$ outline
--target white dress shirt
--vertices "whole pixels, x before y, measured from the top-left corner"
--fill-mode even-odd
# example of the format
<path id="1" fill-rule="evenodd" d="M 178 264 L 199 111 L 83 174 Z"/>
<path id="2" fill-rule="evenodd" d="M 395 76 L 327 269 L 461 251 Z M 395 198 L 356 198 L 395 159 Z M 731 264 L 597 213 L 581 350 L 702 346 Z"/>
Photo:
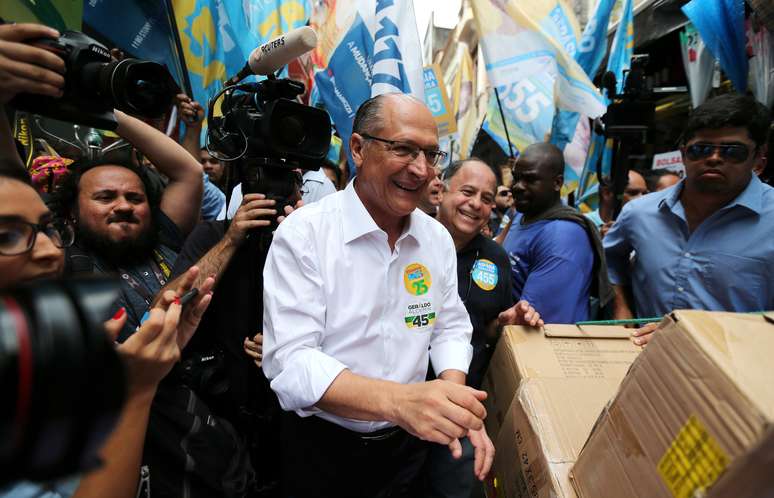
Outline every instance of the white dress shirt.
<path id="1" fill-rule="evenodd" d="M 359 198 L 351 181 L 346 189 L 293 212 L 277 229 L 264 268 L 263 368 L 283 408 L 303 416 L 316 415 L 357 432 L 370 432 L 392 426 L 388 421 L 368 422 L 342 418 L 313 407 L 344 368 L 362 376 L 406 384 L 425 381 L 429 355 L 436 373 L 452 368 L 466 373 L 472 357 L 470 320 L 457 291 L 456 251 L 449 232 L 438 222 L 416 208 L 391 252 L 385 232 L 378 227 Z"/>
<path id="2" fill-rule="evenodd" d="M 336 188 L 321 168 L 318 170 L 307 170 L 303 173 L 302 180 L 301 193 L 304 204 L 309 204 L 317 201 L 328 195 L 332 194 L 336 192 Z M 232 193 L 227 208 L 224 206 L 217 215 L 217 220 L 232 219 L 241 205 L 243 196 L 240 182 L 232 189 Z"/>

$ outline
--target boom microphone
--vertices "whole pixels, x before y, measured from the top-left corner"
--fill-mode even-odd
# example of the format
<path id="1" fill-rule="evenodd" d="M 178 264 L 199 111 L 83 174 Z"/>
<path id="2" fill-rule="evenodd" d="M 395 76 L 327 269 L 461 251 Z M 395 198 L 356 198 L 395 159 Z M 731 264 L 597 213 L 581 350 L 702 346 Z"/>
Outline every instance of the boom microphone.
<path id="1" fill-rule="evenodd" d="M 311 50 L 317 46 L 317 34 L 310 26 L 304 26 L 290 31 L 258 47 L 252 51 L 245 66 L 234 76 L 226 81 L 226 86 L 233 85 L 250 75 L 270 75 L 294 59 Z"/>

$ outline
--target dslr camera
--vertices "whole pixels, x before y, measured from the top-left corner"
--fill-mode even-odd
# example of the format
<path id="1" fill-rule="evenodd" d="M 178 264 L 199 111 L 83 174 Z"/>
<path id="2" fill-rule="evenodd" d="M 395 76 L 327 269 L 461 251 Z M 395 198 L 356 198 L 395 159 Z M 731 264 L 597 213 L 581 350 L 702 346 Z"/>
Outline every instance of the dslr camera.
<path id="1" fill-rule="evenodd" d="M 177 84 L 164 66 L 155 62 L 129 58 L 118 61 L 112 59 L 108 48 L 83 33 L 75 31 L 63 31 L 59 39 L 42 39 L 28 40 L 30 44 L 50 51 L 64 60 L 66 68 L 64 95 L 60 98 L 29 94 L 20 94 L 9 104 L 16 109 L 100 129 L 114 130 L 118 127 L 112 110 L 117 109 L 147 118 L 161 118 L 173 103 L 174 97 L 179 91 Z"/>

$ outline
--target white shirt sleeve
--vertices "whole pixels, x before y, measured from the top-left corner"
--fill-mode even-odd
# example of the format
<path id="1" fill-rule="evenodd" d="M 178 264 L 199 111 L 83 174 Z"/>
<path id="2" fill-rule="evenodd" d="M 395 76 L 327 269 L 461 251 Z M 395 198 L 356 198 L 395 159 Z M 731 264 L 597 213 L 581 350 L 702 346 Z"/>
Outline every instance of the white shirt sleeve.
<path id="1" fill-rule="evenodd" d="M 326 312 L 323 284 L 314 245 L 302 232 L 293 228 L 286 220 L 276 231 L 264 266 L 263 369 L 284 410 L 293 410 L 301 416 L 319 412 L 314 406 L 322 397 L 332 382 L 348 366 L 321 351 L 321 345 L 324 339 Z"/>
<path id="2" fill-rule="evenodd" d="M 241 182 L 232 189 L 232 191 L 227 210 L 227 219 L 233 219 L 236 213 L 241 205 L 243 198 L 241 186 Z"/>
<path id="3" fill-rule="evenodd" d="M 444 270 L 446 276 L 440 308 L 430 344 L 430 356 L 434 371 L 439 375 L 445 370 L 452 369 L 459 370 L 467 374 L 474 350 L 471 345 L 472 327 L 469 316 L 458 294 L 457 269 L 456 254 L 453 243 L 449 236 L 449 242 L 446 246 L 443 257 L 446 264 Z"/>

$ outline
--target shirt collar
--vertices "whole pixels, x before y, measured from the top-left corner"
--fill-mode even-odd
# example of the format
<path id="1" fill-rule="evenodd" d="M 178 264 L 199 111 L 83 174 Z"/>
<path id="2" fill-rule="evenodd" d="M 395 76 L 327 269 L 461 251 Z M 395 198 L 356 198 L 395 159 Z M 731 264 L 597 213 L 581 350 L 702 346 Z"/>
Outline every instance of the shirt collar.
<path id="1" fill-rule="evenodd" d="M 737 197 L 722 209 L 729 209 L 738 206 L 744 207 L 757 214 L 760 214 L 762 209 L 763 184 L 757 176 L 752 172 L 751 178 L 746 187 Z M 659 203 L 659 208 L 667 207 L 671 210 L 674 210 L 675 205 L 679 202 L 681 193 L 684 186 L 685 178 L 669 190 L 666 195 Z"/>
<path id="2" fill-rule="evenodd" d="M 350 242 L 366 234 L 382 230 L 375 222 L 365 207 L 355 190 L 354 186 L 356 179 L 354 179 L 345 187 L 342 201 L 343 213 L 342 220 L 344 240 L 345 244 Z M 398 240 L 400 240 L 407 236 L 409 236 L 418 241 L 418 234 L 420 222 L 419 217 L 423 216 L 427 216 L 417 208 L 411 213 L 402 233 Z"/>

